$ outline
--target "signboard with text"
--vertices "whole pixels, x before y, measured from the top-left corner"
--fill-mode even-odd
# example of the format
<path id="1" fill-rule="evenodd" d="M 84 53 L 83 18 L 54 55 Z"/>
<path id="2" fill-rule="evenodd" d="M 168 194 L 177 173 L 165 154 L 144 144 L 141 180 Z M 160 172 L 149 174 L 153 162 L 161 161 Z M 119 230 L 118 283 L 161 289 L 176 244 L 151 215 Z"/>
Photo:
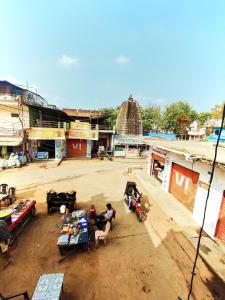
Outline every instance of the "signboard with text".
<path id="1" fill-rule="evenodd" d="M 65 133 L 64 129 L 60 128 L 40 128 L 32 127 L 27 130 L 28 138 L 30 140 L 60 140 L 65 139 Z"/>
<path id="2" fill-rule="evenodd" d="M 67 138 L 72 139 L 81 139 L 94 140 L 98 140 L 98 130 L 82 129 L 71 129 L 68 131 L 68 135 Z"/>

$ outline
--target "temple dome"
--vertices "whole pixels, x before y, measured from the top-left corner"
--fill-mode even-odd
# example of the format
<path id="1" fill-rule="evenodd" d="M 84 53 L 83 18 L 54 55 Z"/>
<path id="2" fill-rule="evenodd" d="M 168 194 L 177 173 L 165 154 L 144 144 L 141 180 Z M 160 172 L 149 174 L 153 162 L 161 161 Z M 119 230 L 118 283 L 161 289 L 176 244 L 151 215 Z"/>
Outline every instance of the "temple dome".
<path id="1" fill-rule="evenodd" d="M 116 130 L 117 134 L 124 135 L 143 135 L 143 130 L 141 112 L 139 104 L 136 100 L 133 99 L 132 95 L 130 95 L 130 96 L 127 100 L 122 103 L 117 119 L 116 124 Z"/>

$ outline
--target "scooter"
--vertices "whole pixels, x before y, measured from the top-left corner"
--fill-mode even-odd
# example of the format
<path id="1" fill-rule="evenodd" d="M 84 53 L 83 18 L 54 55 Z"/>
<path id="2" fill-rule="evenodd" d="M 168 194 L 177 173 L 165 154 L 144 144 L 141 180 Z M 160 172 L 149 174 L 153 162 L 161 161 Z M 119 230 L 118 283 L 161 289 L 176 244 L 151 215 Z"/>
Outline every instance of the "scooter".
<path id="1" fill-rule="evenodd" d="M 144 216 L 145 216 L 143 209 L 142 211 L 141 202 L 142 194 L 138 191 L 136 183 L 132 181 L 128 181 L 126 185 L 126 186 L 124 194 L 126 197 L 125 196 L 125 201 L 128 206 L 131 210 L 132 211 L 136 213 L 137 218 L 140 222 L 144 220 Z"/>
<path id="2" fill-rule="evenodd" d="M 141 200 L 142 194 L 141 194 L 136 197 L 134 195 L 130 196 L 126 196 L 124 200 L 125 200 L 125 202 L 130 209 L 131 211 L 136 213 L 137 220 L 140 222 L 142 222 L 144 219 L 144 214 L 141 205 Z M 130 206 L 129 204 L 130 202 Z"/>

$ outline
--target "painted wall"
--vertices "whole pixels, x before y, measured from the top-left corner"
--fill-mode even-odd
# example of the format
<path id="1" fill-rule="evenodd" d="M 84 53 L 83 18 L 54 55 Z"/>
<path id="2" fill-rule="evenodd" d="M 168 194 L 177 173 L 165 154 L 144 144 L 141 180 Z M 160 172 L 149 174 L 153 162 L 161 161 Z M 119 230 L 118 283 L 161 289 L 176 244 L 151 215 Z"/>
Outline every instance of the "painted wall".
<path id="1" fill-rule="evenodd" d="M 171 173 L 170 180 L 169 192 L 175 196 L 180 202 L 192 212 L 193 212 L 193 209 L 195 201 L 196 193 L 198 187 L 199 177 L 199 173 L 194 171 L 190 168 L 186 168 L 176 163 L 172 163 L 172 169 Z"/>
<path id="2" fill-rule="evenodd" d="M 167 156 L 170 162 L 175 162 L 180 165 L 190 169 L 200 174 L 199 179 L 199 184 L 198 184 L 193 212 L 193 217 L 198 224 L 201 225 L 202 221 L 207 192 L 206 188 L 203 188 L 201 182 L 206 184 L 209 182 L 210 176 L 207 172 L 211 172 L 212 166 L 206 163 L 201 162 L 197 161 L 193 162 L 185 160 L 184 156 L 169 152 Z M 215 171 L 210 193 L 206 215 L 204 230 L 212 237 L 214 237 L 217 223 L 219 215 L 220 208 L 222 200 L 223 191 L 225 188 L 225 184 L 224 180 L 225 176 L 225 170 L 221 168 L 216 168 Z"/>
<path id="3" fill-rule="evenodd" d="M 180 155 L 172 152 L 168 152 L 166 156 L 166 161 L 164 170 L 163 174 L 163 178 L 162 187 L 164 191 L 169 192 L 169 188 L 171 175 L 171 167 L 173 162 L 174 162 L 184 167 L 199 173 L 199 181 L 196 193 L 194 206 L 193 211 L 193 217 L 199 226 L 202 222 L 203 215 L 207 192 L 206 186 L 209 182 L 212 165 L 198 161 L 192 162 L 185 159 L 184 155 Z M 213 237 L 215 236 L 216 227 L 220 211 L 221 204 L 222 202 L 223 192 L 225 189 L 225 170 L 221 168 L 216 167 L 209 197 L 208 205 L 207 209 L 204 229 L 206 233 Z M 149 160 L 147 166 L 147 174 L 150 175 L 150 171 L 152 167 L 152 161 L 151 150 Z"/>
<path id="4" fill-rule="evenodd" d="M 67 155 L 70 157 L 86 157 L 87 155 L 87 140 L 75 139 L 67 139 Z"/>

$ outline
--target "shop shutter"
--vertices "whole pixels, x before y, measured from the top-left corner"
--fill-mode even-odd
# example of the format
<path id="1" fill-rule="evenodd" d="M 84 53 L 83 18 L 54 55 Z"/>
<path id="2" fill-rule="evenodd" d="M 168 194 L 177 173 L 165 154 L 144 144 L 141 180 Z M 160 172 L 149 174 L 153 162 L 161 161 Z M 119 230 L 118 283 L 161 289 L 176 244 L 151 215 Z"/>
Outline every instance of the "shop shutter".
<path id="1" fill-rule="evenodd" d="M 193 171 L 189 169 L 174 163 L 173 162 L 172 167 L 170 184 L 170 188 L 169 191 L 185 206 L 192 212 L 193 210 L 195 199 L 198 183 L 199 177 L 199 173 Z"/>
<path id="2" fill-rule="evenodd" d="M 225 244 L 225 192 L 224 190 L 221 206 L 219 216 L 217 224 L 216 231 L 215 235 Z"/>
<path id="3" fill-rule="evenodd" d="M 68 139 L 67 139 L 67 152 L 69 157 L 83 157 L 87 155 L 87 140 Z"/>

